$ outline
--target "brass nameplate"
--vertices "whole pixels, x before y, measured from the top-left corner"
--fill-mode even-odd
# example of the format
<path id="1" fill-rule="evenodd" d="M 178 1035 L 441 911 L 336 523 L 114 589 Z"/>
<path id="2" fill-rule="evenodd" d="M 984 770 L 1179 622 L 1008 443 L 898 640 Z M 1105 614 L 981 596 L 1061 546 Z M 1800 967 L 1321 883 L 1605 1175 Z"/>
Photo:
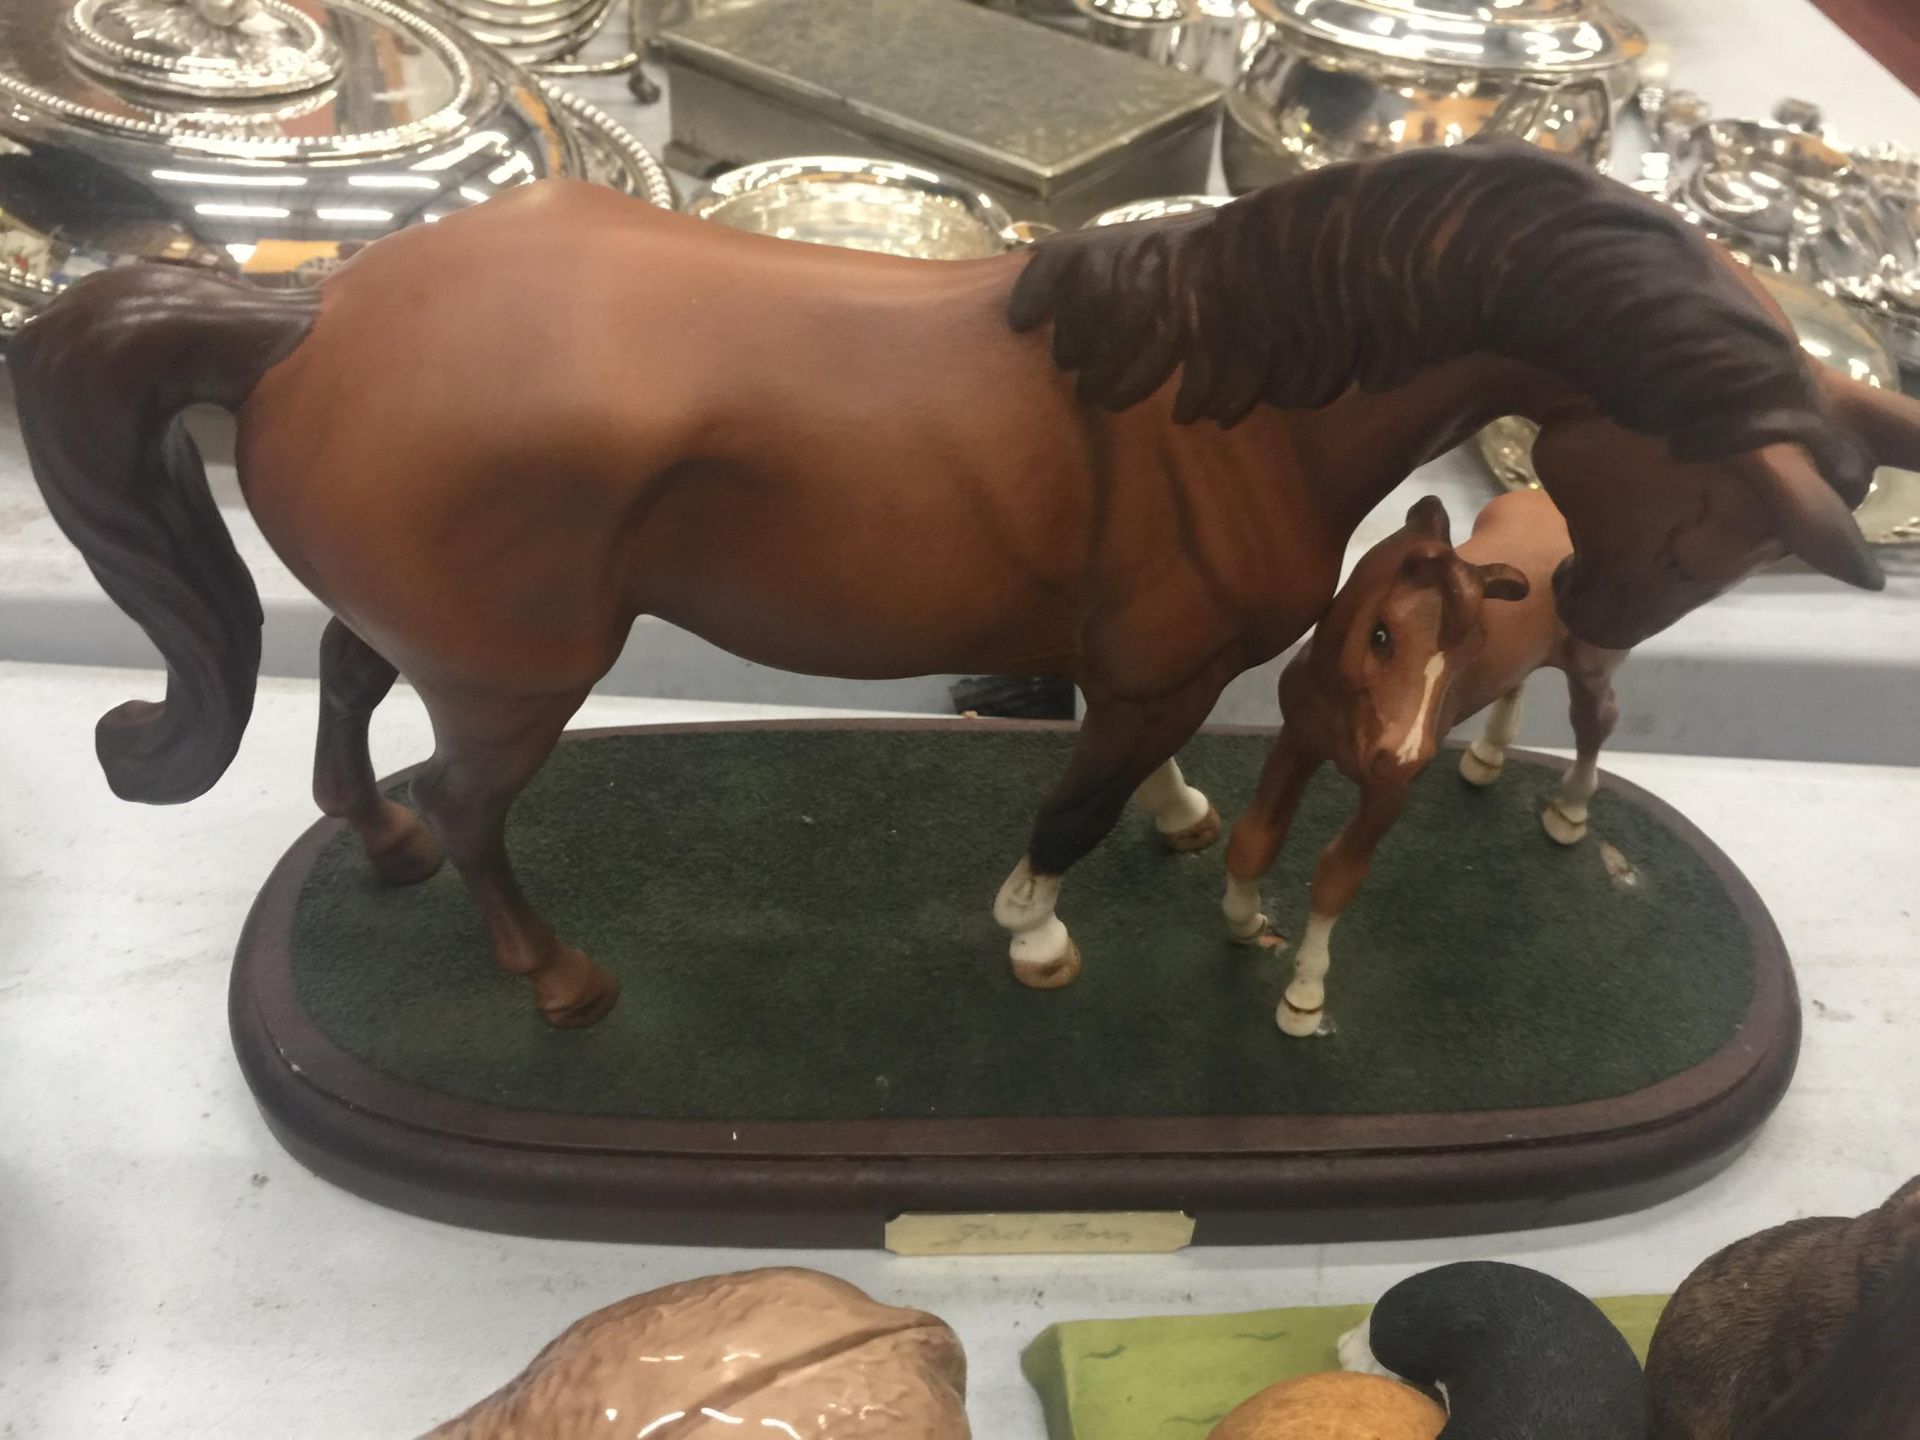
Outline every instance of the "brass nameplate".
<path id="1" fill-rule="evenodd" d="M 1195 1222 L 1191 1216 L 1177 1212 L 960 1215 L 906 1214 L 887 1225 L 886 1248 L 894 1254 L 913 1257 L 1072 1254 L 1170 1254 L 1187 1248 L 1194 1242 Z"/>

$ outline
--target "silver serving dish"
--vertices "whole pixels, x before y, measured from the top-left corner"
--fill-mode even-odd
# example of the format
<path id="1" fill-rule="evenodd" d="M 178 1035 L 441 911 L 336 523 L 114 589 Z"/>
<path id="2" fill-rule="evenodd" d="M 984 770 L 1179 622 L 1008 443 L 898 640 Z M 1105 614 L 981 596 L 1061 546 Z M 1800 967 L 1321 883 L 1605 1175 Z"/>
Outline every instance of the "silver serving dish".
<path id="1" fill-rule="evenodd" d="M 1701 124 L 1683 142 L 1675 161 L 1672 200 L 1688 217 L 1758 266 L 1780 269 L 1870 314 L 1903 364 L 1920 368 L 1920 161 L 1890 145 L 1847 151 L 1817 133 L 1818 111 L 1790 104 L 1782 111 L 1800 124 L 1718 119 Z"/>
<path id="2" fill-rule="evenodd" d="M 1754 272 L 1792 324 L 1803 348 L 1818 361 L 1866 384 L 1895 390 L 1899 385 L 1899 369 L 1880 337 L 1853 308 L 1787 275 L 1757 267 Z M 1920 474 L 1898 469 L 1880 469 L 1868 498 L 1855 514 L 1868 541 L 1881 545 L 1920 543 Z M 1498 481 L 1507 489 L 1538 488 L 1540 483 L 1532 463 L 1532 449 L 1539 427 L 1520 417 L 1507 417 L 1486 428 L 1478 439 L 1481 455 Z"/>
<path id="3" fill-rule="evenodd" d="M 92 271 L 139 258 L 191 264 L 275 285 L 310 283 L 371 240 L 416 223 L 429 223 L 511 186 L 552 175 L 584 176 L 668 206 L 675 198 L 665 172 L 640 144 L 596 108 L 546 87 L 433 12 L 377 0 L 7 0 L 0 7 L 0 327 L 15 327 L 68 283 Z"/>
<path id="4" fill-rule="evenodd" d="M 1634 92 L 1637 67 L 1648 46 L 1643 32 L 1594 0 L 1252 0 L 1265 25 L 1229 96 L 1221 155 L 1229 187 L 1239 193 L 1327 164 L 1458 142 L 1489 131 L 1515 134 L 1602 166 L 1610 153 L 1614 116 Z"/>
<path id="5" fill-rule="evenodd" d="M 1218 207 L 1231 203 L 1232 196 L 1188 195 L 1153 198 L 1120 205 L 1098 215 L 1088 222 L 1086 228 L 1160 219 Z"/>
<path id="6" fill-rule="evenodd" d="M 716 177 L 688 207 L 689 214 L 740 230 L 825 245 L 918 258 L 957 260 L 989 258 L 1036 238 L 1041 227 L 1018 225 L 1000 204 L 983 193 L 927 169 L 889 160 L 845 157 L 796 157 L 747 165 Z"/>

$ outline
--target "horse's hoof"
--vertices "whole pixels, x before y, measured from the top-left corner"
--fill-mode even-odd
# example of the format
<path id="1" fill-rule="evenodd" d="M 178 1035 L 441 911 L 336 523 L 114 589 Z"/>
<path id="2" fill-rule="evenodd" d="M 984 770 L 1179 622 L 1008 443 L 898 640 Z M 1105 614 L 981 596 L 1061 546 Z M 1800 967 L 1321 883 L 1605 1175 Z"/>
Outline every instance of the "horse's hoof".
<path id="1" fill-rule="evenodd" d="M 1541 813 L 1541 822 L 1546 835 L 1562 846 L 1572 846 L 1583 840 L 1588 832 L 1588 821 L 1584 816 L 1577 820 L 1568 816 L 1555 804 L 1550 803 Z"/>
<path id="2" fill-rule="evenodd" d="M 1254 946 L 1273 934 L 1269 920 L 1264 913 L 1256 912 L 1250 920 L 1244 923 L 1229 919 L 1228 924 L 1229 935 L 1234 943 L 1244 946 Z"/>
<path id="3" fill-rule="evenodd" d="M 615 977 L 595 964 L 579 951 L 569 950 L 566 958 L 556 962 L 536 978 L 536 1003 L 543 1019 L 555 1029 L 583 1029 L 595 1025 L 613 1009 L 619 997 L 620 985 Z"/>
<path id="4" fill-rule="evenodd" d="M 1069 937 L 1065 951 L 1043 960 L 1014 958 L 1011 963 L 1014 977 L 1021 984 L 1031 989 L 1043 991 L 1060 989 L 1070 985 L 1079 977 L 1082 969 L 1082 959 L 1077 946 Z"/>
<path id="5" fill-rule="evenodd" d="M 1279 1028 L 1287 1035 L 1297 1038 L 1309 1038 L 1319 1034 L 1324 1017 L 1324 1009 L 1302 1010 L 1283 999 L 1278 1009 L 1276 1017 Z"/>
<path id="6" fill-rule="evenodd" d="M 1479 755 L 1476 742 L 1467 747 L 1462 753 L 1459 771 L 1462 779 L 1478 787 L 1486 787 L 1495 783 L 1500 777 L 1504 768 L 1504 754 L 1497 762 L 1490 761 Z"/>
<path id="7" fill-rule="evenodd" d="M 1216 809 L 1209 805 L 1206 815 L 1198 822 L 1183 829 L 1171 832 L 1161 832 L 1162 839 L 1169 849 L 1177 853 L 1194 853 L 1207 849 L 1219 839 L 1222 831 L 1222 821 Z"/>
<path id="8" fill-rule="evenodd" d="M 437 873 L 444 861 L 443 852 L 419 818 L 403 806 L 388 800 L 383 836 L 362 846 L 369 862 L 379 880 L 390 886 L 405 886 L 421 883 Z"/>

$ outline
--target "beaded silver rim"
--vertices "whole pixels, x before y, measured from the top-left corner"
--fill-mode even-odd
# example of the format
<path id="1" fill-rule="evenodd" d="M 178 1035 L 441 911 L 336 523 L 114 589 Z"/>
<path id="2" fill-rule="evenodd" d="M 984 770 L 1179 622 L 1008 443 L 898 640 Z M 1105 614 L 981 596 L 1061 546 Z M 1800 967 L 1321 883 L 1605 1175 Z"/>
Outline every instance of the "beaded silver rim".
<path id="1" fill-rule="evenodd" d="M 331 82 L 338 76 L 340 57 L 323 28 L 309 16 L 280 0 L 252 0 L 258 11 L 274 19 L 293 39 L 274 53 L 288 62 L 283 69 L 248 66 L 235 56 L 167 53 L 163 49 L 126 44 L 102 32 L 97 23 L 102 12 L 125 0 L 79 0 L 67 14 L 71 53 L 80 64 L 110 80 L 173 94 L 207 98 L 258 98 L 299 94 Z"/>
<path id="2" fill-rule="evenodd" d="M 574 121 L 592 131 L 614 151 L 627 167 L 635 184 L 621 187 L 660 208 L 674 210 L 678 208 L 678 198 L 670 177 L 662 164 L 640 141 L 603 110 L 569 91 L 541 81 L 540 88 L 551 104 Z"/>
<path id="3" fill-rule="evenodd" d="M 455 96 L 437 112 L 405 125 L 346 136 L 288 136 L 266 137 L 225 136 L 187 132 L 174 125 L 116 115 L 43 90 L 0 71 L 0 93 L 99 130 L 160 140 L 176 151 L 243 160 L 308 160 L 360 158 L 385 155 L 420 146 L 459 132 L 470 123 L 470 106 L 477 90 L 477 77 L 456 38 L 390 0 L 354 0 L 355 6 L 408 32 L 444 59 L 455 77 Z M 182 119 L 232 124 L 234 116 L 191 115 Z"/>

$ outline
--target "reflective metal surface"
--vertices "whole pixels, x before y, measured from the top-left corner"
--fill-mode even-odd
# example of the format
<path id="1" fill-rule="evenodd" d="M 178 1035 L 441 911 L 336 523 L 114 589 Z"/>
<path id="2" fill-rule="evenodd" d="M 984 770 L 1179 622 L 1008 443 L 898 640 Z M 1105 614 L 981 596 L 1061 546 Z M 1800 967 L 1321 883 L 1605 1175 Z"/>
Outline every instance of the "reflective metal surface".
<path id="1" fill-rule="evenodd" d="M 169 94 L 220 99 L 248 99 L 301 93 L 336 79 L 342 57 L 320 23 L 283 0 L 78 0 L 66 16 L 67 41 L 74 60 L 109 79 Z"/>
<path id="2" fill-rule="evenodd" d="M 1671 198 L 1691 219 L 1760 266 L 1779 268 L 1871 314 L 1903 364 L 1920 368 L 1920 161 L 1896 147 L 1884 145 L 1848 150 L 1833 145 L 1817 131 L 1818 109 L 1791 101 L 1780 112 L 1791 124 L 1721 119 L 1704 122 L 1682 141 Z"/>
<path id="3" fill-rule="evenodd" d="M 1095 41 L 1191 73 L 1203 75 L 1223 85 L 1232 84 L 1245 54 L 1264 28 L 1249 0 L 1070 0 L 1086 34 Z"/>
<path id="4" fill-rule="evenodd" d="M 1202 195 L 1190 195 L 1153 198 L 1129 203 L 1105 211 L 1088 222 L 1087 228 L 1164 218 L 1222 206 L 1231 202 L 1231 197 Z"/>
<path id="5" fill-rule="evenodd" d="M 797 157 L 745 166 L 717 177 L 688 208 L 690 214 L 738 229 L 818 244 L 918 258 L 957 260 L 987 258 L 1036 237 L 1032 227 L 1017 227 L 1008 212 L 990 197 L 929 170 L 899 162 L 848 157 Z"/>
<path id="6" fill-rule="evenodd" d="M 1252 0 L 1264 27 L 1253 43 L 1228 102 L 1222 153 L 1229 185 L 1237 194 L 1326 164 L 1463 141 L 1487 130 L 1511 133 L 1602 166 L 1610 149 L 1614 114 L 1634 92 L 1636 66 L 1648 47 L 1644 34 L 1596 0 L 1514 0 L 1504 5 L 1475 0 Z"/>
<path id="7" fill-rule="evenodd" d="M 227 0 L 8 0 L 0 9 L 0 327 L 15 325 L 72 279 L 132 258 L 198 265 L 270 284 L 307 284 L 377 237 L 414 223 L 429 223 L 506 187 L 553 175 L 581 175 L 670 206 L 673 197 L 663 169 L 600 111 L 548 89 L 453 26 L 385 0 Z M 93 32 L 138 55 L 109 64 Z M 282 27 L 282 11 L 298 15 L 305 25 Z"/>
<path id="8" fill-rule="evenodd" d="M 535 64 L 572 55 L 593 37 L 613 13 L 619 0 L 440 0 L 468 31 L 485 43 L 498 48 L 522 64 Z"/>
<path id="9" fill-rule="evenodd" d="M 1790 320 L 1803 348 L 1816 359 L 1858 381 L 1881 388 L 1899 388 L 1899 371 L 1892 355 L 1876 333 L 1853 308 L 1789 276 L 1757 267 L 1754 273 Z M 1868 541 L 1878 544 L 1920 544 L 1920 473 L 1884 468 L 1877 473 L 1872 491 L 1855 515 Z M 1478 441 L 1480 453 L 1497 480 L 1508 490 L 1540 486 L 1530 458 L 1539 427 L 1521 417 L 1507 417 L 1484 429 Z"/>

